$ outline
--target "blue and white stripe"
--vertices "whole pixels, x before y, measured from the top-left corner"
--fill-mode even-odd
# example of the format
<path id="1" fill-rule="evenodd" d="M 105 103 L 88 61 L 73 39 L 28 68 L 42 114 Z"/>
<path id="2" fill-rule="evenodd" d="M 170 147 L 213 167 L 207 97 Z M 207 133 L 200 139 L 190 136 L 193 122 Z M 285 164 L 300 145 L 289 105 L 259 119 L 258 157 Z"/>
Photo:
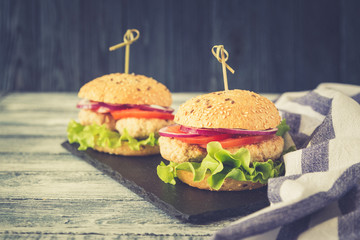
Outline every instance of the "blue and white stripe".
<path id="1" fill-rule="evenodd" d="M 285 137 L 286 147 L 295 144 L 298 150 L 287 154 L 283 157 L 285 164 L 286 172 L 285 176 L 269 180 L 268 185 L 268 195 L 270 206 L 243 218 L 216 233 L 212 238 L 217 239 L 261 239 L 262 235 L 269 239 L 317 239 L 360 239 L 360 99 L 360 86 L 326 83 L 319 85 L 314 91 L 285 93 L 277 100 L 276 105 L 291 128 Z"/>

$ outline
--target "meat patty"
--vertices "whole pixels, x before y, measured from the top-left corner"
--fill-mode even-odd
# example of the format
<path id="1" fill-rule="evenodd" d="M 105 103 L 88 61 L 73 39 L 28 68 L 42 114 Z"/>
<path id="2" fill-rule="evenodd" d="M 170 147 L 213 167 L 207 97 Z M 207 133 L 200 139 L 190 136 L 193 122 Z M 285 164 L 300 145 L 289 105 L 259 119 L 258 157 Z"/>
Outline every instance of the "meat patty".
<path id="1" fill-rule="evenodd" d="M 155 136 L 158 137 L 158 131 L 163 127 L 173 124 L 172 120 L 157 119 L 155 118 L 151 119 L 139 118 L 126 118 L 120 119 L 116 121 L 109 113 L 98 113 L 90 110 L 86 110 L 82 109 L 79 113 L 79 122 L 83 125 L 90 125 L 94 123 L 101 125 L 105 124 L 107 128 L 114 131 L 115 130 L 122 134 L 124 133 L 125 128 L 131 137 L 139 139 L 144 139 L 148 137 L 151 133 L 155 133 Z"/>
<path id="2" fill-rule="evenodd" d="M 115 121 L 113 118 L 110 113 L 99 113 L 89 110 L 81 109 L 78 116 L 80 124 L 85 125 L 90 125 L 94 123 L 100 125 L 106 124 L 105 125 L 106 127 L 111 130 L 115 130 Z"/>
<path id="3" fill-rule="evenodd" d="M 189 144 L 181 141 L 174 138 L 166 137 L 160 137 L 159 140 L 160 148 L 160 152 L 163 158 L 173 162 L 177 162 L 178 163 L 190 161 L 199 162 L 203 160 L 207 154 L 206 149 L 202 148 L 195 144 Z M 279 136 L 275 136 L 268 140 L 255 144 L 246 145 L 241 147 L 247 148 L 250 152 L 251 157 L 251 161 L 255 161 L 260 162 L 266 161 L 270 159 L 274 160 L 280 157 L 282 152 L 283 152 L 284 142 L 283 138 Z M 234 154 L 240 147 L 238 147 L 225 149 Z"/>
<path id="4" fill-rule="evenodd" d="M 146 138 L 148 137 L 150 133 L 155 133 L 155 136 L 158 137 L 158 131 L 163 127 L 173 124 L 172 120 L 157 119 L 155 118 L 151 119 L 139 118 L 124 118 L 116 121 L 116 130 L 121 134 L 123 134 L 124 130 L 125 129 L 126 129 L 130 136 L 140 139 Z"/>

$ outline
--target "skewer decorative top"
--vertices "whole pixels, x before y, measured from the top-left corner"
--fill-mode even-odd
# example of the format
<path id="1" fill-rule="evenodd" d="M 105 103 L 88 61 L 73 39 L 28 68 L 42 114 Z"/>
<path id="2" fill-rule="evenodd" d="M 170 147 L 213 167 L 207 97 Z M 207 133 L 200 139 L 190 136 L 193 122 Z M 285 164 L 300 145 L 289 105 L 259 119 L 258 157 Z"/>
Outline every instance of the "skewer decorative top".
<path id="1" fill-rule="evenodd" d="M 212 49 L 212 53 L 219 62 L 222 63 L 223 75 L 224 85 L 225 91 L 228 91 L 228 85 L 227 78 L 226 67 L 233 75 L 235 71 L 225 62 L 228 60 L 229 53 L 225 50 L 223 45 L 215 45 Z"/>
<path id="2" fill-rule="evenodd" d="M 123 42 L 116 45 L 110 47 L 109 50 L 112 51 L 113 51 L 120 48 L 125 46 L 126 47 L 125 54 L 125 73 L 128 74 L 129 70 L 129 63 L 130 49 L 130 45 L 138 39 L 140 35 L 140 32 L 136 29 L 128 29 L 124 35 L 123 40 L 124 40 Z M 134 33 L 136 34 L 134 37 Z"/>

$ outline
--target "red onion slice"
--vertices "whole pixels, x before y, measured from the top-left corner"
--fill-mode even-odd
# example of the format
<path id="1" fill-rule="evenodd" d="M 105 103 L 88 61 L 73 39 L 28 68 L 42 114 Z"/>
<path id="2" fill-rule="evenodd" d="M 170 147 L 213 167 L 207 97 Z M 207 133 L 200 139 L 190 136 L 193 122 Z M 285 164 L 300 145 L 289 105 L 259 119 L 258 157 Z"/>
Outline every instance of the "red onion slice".
<path id="1" fill-rule="evenodd" d="M 189 127 L 181 125 L 180 130 L 187 133 L 202 135 L 207 136 L 223 134 L 221 132 L 214 130 L 210 129 L 202 128 Z"/>
<path id="2" fill-rule="evenodd" d="M 144 110 L 155 111 L 167 113 L 171 113 L 174 112 L 174 109 L 169 107 L 164 107 L 156 105 L 135 105 L 133 106 L 137 106 L 141 109 Z"/>
<path id="3" fill-rule="evenodd" d="M 110 109 L 106 107 L 100 106 L 96 111 L 96 112 L 101 113 L 108 113 L 112 111 Z"/>
<path id="4" fill-rule="evenodd" d="M 154 111 L 166 113 L 171 113 L 175 110 L 169 107 L 164 107 L 156 105 L 134 104 L 112 104 L 101 102 L 90 101 L 85 99 L 83 99 L 77 104 L 77 108 L 93 110 L 95 110 L 101 107 L 101 109 L 109 109 L 109 111 L 122 110 L 124 109 L 135 108 L 147 111 Z"/>
<path id="5" fill-rule="evenodd" d="M 97 103 L 102 107 L 110 109 L 110 111 L 121 110 L 130 108 L 132 107 L 130 107 L 126 104 L 111 104 L 100 102 Z"/>
<path id="6" fill-rule="evenodd" d="M 82 109 L 95 110 L 99 108 L 100 106 L 98 102 L 95 102 L 84 99 L 83 99 L 75 106 L 78 108 Z"/>
<path id="7" fill-rule="evenodd" d="M 215 135 L 222 134 L 243 135 L 269 135 L 274 134 L 277 132 L 277 128 L 275 128 L 264 130 L 250 130 L 234 128 L 228 128 L 230 129 L 224 128 L 199 128 L 183 126 L 183 125 L 180 127 L 181 131 L 194 134 L 203 135 Z"/>
<path id="8" fill-rule="evenodd" d="M 178 132 L 173 132 L 168 129 L 170 129 L 176 127 L 176 125 L 171 125 L 160 129 L 159 131 L 159 135 L 165 137 L 174 137 L 178 138 L 195 137 L 200 136 L 199 134 L 189 133 L 184 133 L 177 131 Z"/>
<path id="9" fill-rule="evenodd" d="M 147 111 L 155 111 L 167 113 L 171 113 L 175 110 L 169 107 L 165 107 L 154 105 L 148 105 L 142 104 L 144 105 L 138 104 L 111 104 L 99 102 L 100 105 L 104 107 L 106 107 L 112 110 L 120 110 L 132 108 L 135 108 Z"/>

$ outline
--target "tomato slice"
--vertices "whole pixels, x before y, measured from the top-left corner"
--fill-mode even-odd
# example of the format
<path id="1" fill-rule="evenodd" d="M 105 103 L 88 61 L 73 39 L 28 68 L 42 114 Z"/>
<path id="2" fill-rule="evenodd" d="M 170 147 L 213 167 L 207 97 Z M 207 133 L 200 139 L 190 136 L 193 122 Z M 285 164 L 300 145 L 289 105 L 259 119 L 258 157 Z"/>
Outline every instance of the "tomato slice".
<path id="1" fill-rule="evenodd" d="M 190 144 L 196 144 L 203 148 L 206 148 L 208 143 L 214 141 L 218 141 L 222 146 L 224 148 L 238 147 L 257 143 L 261 142 L 265 140 L 271 139 L 275 135 L 266 135 L 246 136 L 242 135 L 237 137 L 232 134 L 225 134 L 207 135 L 203 135 L 191 136 L 194 135 L 181 131 L 181 125 L 172 125 L 165 128 L 166 132 L 169 136 L 167 137 L 172 137 L 183 142 Z M 175 136 L 171 136 L 172 133 Z"/>
<path id="2" fill-rule="evenodd" d="M 222 140 L 218 141 L 222 146 L 224 148 L 238 147 L 248 145 L 258 143 L 267 140 L 268 140 L 275 136 L 273 135 L 263 135 L 259 136 L 244 136 L 236 138 L 229 138 Z M 201 147 L 206 148 L 207 143 L 205 144 L 200 145 Z"/>
<path id="3" fill-rule="evenodd" d="M 180 130 L 181 125 L 175 125 L 177 124 L 173 125 L 167 126 L 166 130 L 169 132 L 177 134 L 177 133 L 182 134 L 187 134 L 185 133 L 184 132 Z"/>
<path id="4" fill-rule="evenodd" d="M 209 142 L 213 141 L 217 141 L 225 139 L 231 137 L 231 135 L 227 134 L 221 134 L 209 136 L 206 135 L 190 136 L 194 134 L 191 134 L 181 131 L 181 126 L 179 125 L 172 125 L 174 126 L 170 126 L 166 127 L 166 131 L 170 133 L 173 133 L 174 135 L 173 137 L 183 142 L 191 144 L 206 144 Z M 182 136 L 176 137 L 176 134 L 178 134 Z"/>
<path id="5" fill-rule="evenodd" d="M 172 120 L 174 119 L 174 115 L 170 113 L 167 113 L 155 111 L 147 111 L 139 109 L 132 108 L 130 109 L 116 110 L 110 112 L 114 119 L 117 120 L 123 118 L 132 118 L 130 117 L 137 118 L 144 118 L 149 119 L 154 118 L 161 119 Z"/>
<path id="6" fill-rule="evenodd" d="M 182 138 L 175 138 L 186 143 L 192 144 L 196 144 L 200 145 L 205 144 L 205 148 L 206 148 L 206 144 L 213 141 L 218 141 L 226 139 L 232 136 L 228 134 L 218 134 L 220 135 L 206 136 L 201 136 Z"/>

